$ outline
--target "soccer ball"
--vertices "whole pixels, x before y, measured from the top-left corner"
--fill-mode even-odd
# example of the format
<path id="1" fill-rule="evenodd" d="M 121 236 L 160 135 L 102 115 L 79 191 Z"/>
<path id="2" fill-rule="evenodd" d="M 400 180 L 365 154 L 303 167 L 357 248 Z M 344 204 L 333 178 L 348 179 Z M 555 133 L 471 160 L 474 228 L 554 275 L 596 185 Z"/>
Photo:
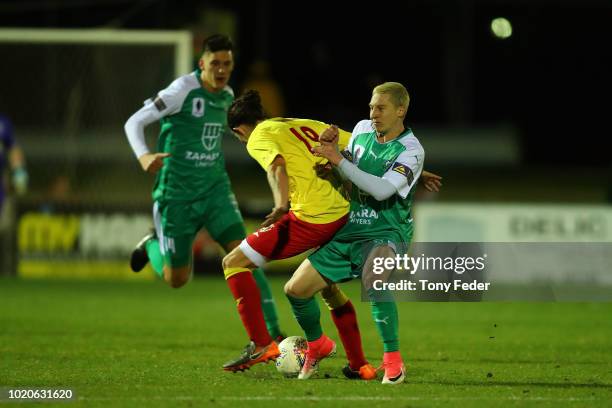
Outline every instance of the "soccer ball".
<path id="1" fill-rule="evenodd" d="M 305 354 L 308 347 L 307 341 L 305 338 L 298 336 L 291 336 L 284 339 L 279 345 L 280 354 L 277 358 L 275 364 L 278 371 L 287 377 L 294 377 L 298 375 L 305 361 Z"/>

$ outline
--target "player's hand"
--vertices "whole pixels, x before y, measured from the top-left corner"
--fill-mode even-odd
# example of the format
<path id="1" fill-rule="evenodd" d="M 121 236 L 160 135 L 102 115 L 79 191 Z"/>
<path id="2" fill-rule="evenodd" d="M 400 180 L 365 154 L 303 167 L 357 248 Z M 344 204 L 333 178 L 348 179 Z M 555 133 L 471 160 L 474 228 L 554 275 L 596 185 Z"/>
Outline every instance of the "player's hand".
<path id="1" fill-rule="evenodd" d="M 337 144 L 339 139 L 339 131 L 337 126 L 332 124 L 329 128 L 325 129 L 321 135 L 320 134 L 319 140 L 321 144 Z"/>
<path id="2" fill-rule="evenodd" d="M 162 167 L 164 163 L 164 159 L 171 155 L 168 153 L 146 153 L 138 158 L 139 161 L 143 170 L 147 172 L 152 174 L 156 174 Z"/>
<path id="3" fill-rule="evenodd" d="M 264 222 L 261 223 L 261 227 L 265 227 L 269 226 L 273 224 L 289 211 L 290 210 L 286 207 L 277 207 L 279 208 L 274 208 L 271 213 L 268 214 L 265 218 Z"/>
<path id="4" fill-rule="evenodd" d="M 338 150 L 337 144 L 324 144 L 314 147 L 312 149 L 315 156 L 322 157 L 328 159 L 330 163 L 337 166 L 343 158 L 343 157 Z"/>
<path id="5" fill-rule="evenodd" d="M 439 192 L 440 188 L 442 185 L 441 181 L 442 177 L 436 174 L 423 170 L 421 174 L 421 182 L 428 191 L 433 192 Z"/>

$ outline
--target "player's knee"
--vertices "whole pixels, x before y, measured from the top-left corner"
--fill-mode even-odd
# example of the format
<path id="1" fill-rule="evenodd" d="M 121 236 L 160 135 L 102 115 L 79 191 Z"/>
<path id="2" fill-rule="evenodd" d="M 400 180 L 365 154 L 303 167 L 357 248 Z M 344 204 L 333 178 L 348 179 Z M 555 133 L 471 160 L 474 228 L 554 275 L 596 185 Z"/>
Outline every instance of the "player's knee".
<path id="1" fill-rule="evenodd" d="M 222 266 L 224 270 L 229 268 L 242 266 L 243 265 L 239 265 L 239 261 L 241 252 L 239 248 L 234 248 L 234 249 L 227 254 L 226 254 L 222 260 Z"/>
<path id="2" fill-rule="evenodd" d="M 190 275 L 190 270 L 181 268 L 177 270 L 172 268 L 170 276 L 168 280 L 169 285 L 173 288 L 179 288 L 185 285 L 189 281 Z"/>
<path id="3" fill-rule="evenodd" d="M 222 266 L 225 271 L 229 269 L 236 268 L 252 268 L 256 266 L 242 251 L 239 247 L 236 247 L 223 258 L 222 262 Z"/>
<path id="4" fill-rule="evenodd" d="M 293 280 L 289 280 L 285 285 L 284 287 L 284 291 L 287 296 L 295 297 L 297 298 L 301 298 L 306 297 L 306 292 L 303 287 L 302 287 Z"/>
<path id="5" fill-rule="evenodd" d="M 170 286 L 173 288 L 179 288 L 183 286 L 187 283 L 188 279 L 185 279 L 181 277 L 179 278 L 173 277 L 170 281 Z"/>
<path id="6" fill-rule="evenodd" d="M 233 257 L 231 251 L 230 253 L 225 255 L 222 260 L 222 267 L 224 270 L 229 268 L 233 266 Z"/>
<path id="7" fill-rule="evenodd" d="M 284 288 L 284 293 L 291 296 L 292 294 L 292 290 L 291 281 L 289 281 L 285 283 Z"/>

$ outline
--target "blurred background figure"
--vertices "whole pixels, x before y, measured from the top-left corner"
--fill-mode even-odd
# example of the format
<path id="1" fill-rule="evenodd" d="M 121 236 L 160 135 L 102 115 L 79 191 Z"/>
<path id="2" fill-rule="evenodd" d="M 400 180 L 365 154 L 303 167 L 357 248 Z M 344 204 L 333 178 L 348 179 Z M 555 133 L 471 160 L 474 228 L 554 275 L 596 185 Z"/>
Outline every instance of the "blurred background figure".
<path id="1" fill-rule="evenodd" d="M 285 104 L 283 95 L 279 84 L 271 75 L 269 63 L 261 59 L 256 59 L 249 67 L 247 76 L 242 86 L 242 93 L 252 89 L 258 91 L 261 98 L 263 107 L 268 116 L 272 118 L 277 117 L 283 117 L 285 113 Z"/>
<path id="2" fill-rule="evenodd" d="M 5 168 L 9 170 L 9 177 L 10 181 L 8 187 L 8 191 L 13 191 L 18 195 L 23 195 L 27 191 L 28 183 L 28 174 L 26 168 L 24 155 L 22 150 L 16 143 L 14 135 L 14 130 L 11 122 L 7 116 L 0 114 L 0 171 L 4 172 Z M 7 188 L 7 182 L 3 174 L 3 180 L 0 186 L 0 209 L 2 208 Z"/>
<path id="3" fill-rule="evenodd" d="M 22 149 L 16 144 L 13 126 L 8 117 L 0 113 L 0 252 L 0 275 L 4 270 L 6 274 L 14 270 L 14 256 L 7 256 L 14 253 L 14 241 L 10 233 L 15 218 L 14 207 L 11 201 L 7 199 L 7 193 L 13 192 L 18 195 L 22 195 L 26 193 L 28 185 L 28 174 L 25 165 L 24 155 Z"/>

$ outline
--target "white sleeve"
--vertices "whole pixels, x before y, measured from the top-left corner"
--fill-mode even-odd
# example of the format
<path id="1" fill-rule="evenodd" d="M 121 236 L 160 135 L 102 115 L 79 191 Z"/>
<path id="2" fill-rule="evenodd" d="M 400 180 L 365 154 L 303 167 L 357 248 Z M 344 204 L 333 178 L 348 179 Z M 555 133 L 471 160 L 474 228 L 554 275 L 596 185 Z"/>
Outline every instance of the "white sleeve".
<path id="1" fill-rule="evenodd" d="M 151 102 L 132 115 L 125 124 L 124 129 L 131 147 L 137 158 L 140 158 L 141 156 L 150 152 L 145 140 L 144 128 L 150 124 L 158 120 L 162 117 L 159 111 L 155 108 L 154 103 Z"/>
<path id="2" fill-rule="evenodd" d="M 397 192 L 402 198 L 406 198 L 417 181 L 421 174 L 423 168 L 424 154 L 422 150 L 418 151 L 406 151 L 400 154 L 392 165 L 382 178 L 394 185 Z"/>
<path id="3" fill-rule="evenodd" d="M 154 122 L 162 118 L 179 112 L 185 98 L 190 90 L 186 83 L 188 79 L 184 76 L 176 80 L 169 86 L 158 94 L 154 100 L 147 100 L 144 106 L 130 117 L 124 125 L 124 129 L 129 143 L 137 158 L 145 154 L 150 152 L 146 144 L 145 139 L 144 128 Z"/>
<path id="4" fill-rule="evenodd" d="M 377 176 L 368 173 L 360 169 L 355 165 L 344 158 L 339 164 L 338 168 L 344 177 L 348 179 L 361 190 L 369 194 L 377 200 L 382 201 L 387 199 L 393 195 L 396 191 L 395 187 L 392 183 Z"/>

